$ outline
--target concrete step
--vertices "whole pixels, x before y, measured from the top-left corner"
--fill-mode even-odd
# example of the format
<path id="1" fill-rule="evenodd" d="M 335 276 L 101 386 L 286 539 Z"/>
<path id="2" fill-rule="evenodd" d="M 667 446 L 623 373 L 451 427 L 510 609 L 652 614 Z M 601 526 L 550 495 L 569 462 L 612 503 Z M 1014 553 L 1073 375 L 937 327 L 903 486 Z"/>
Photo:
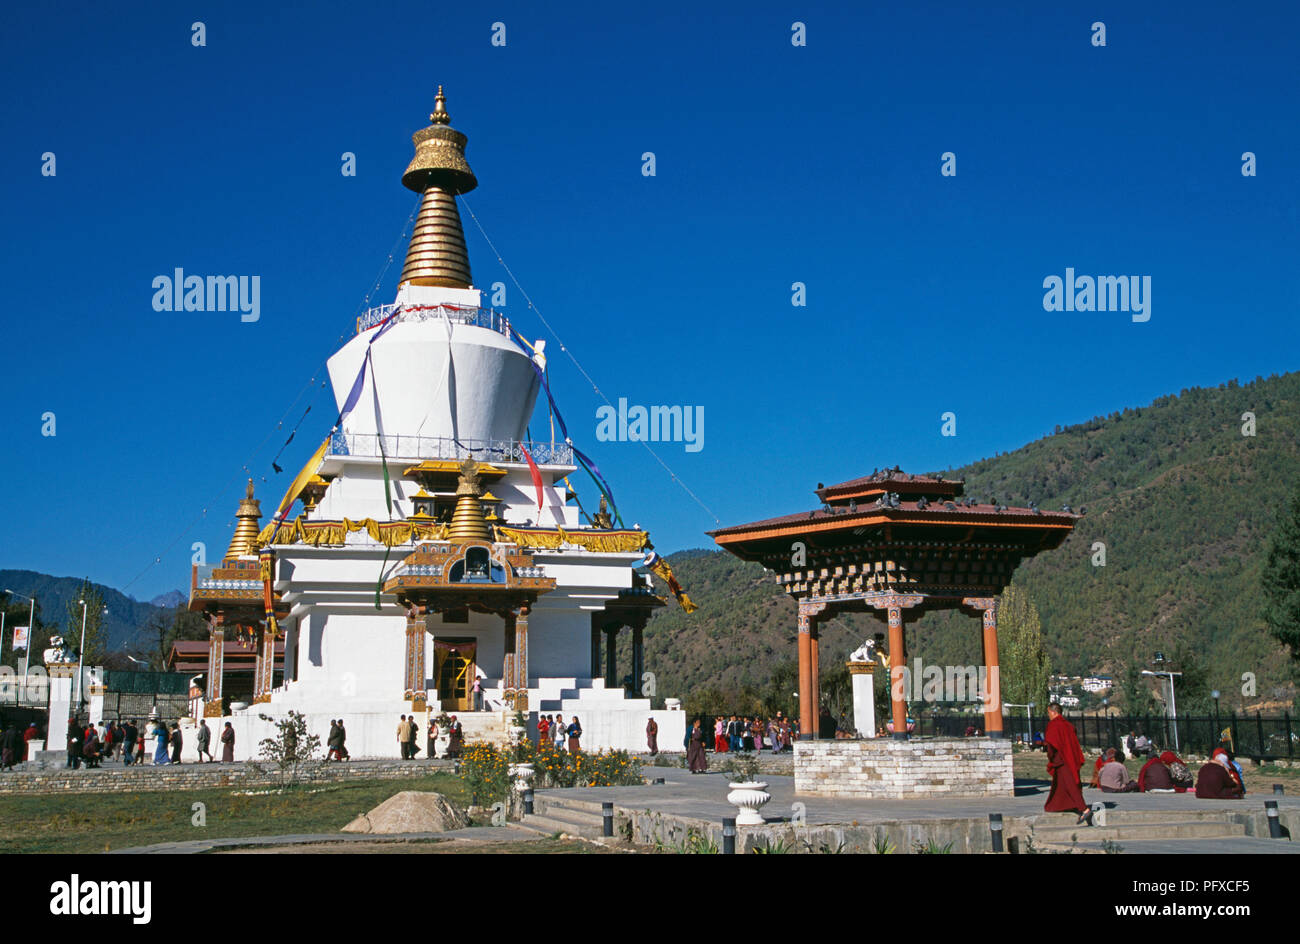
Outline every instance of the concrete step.
<path id="1" fill-rule="evenodd" d="M 536 813 L 524 817 L 518 825 L 546 835 L 551 835 L 558 832 L 593 839 L 602 838 L 602 824 L 599 818 L 557 811 L 549 811 L 545 813 Z"/>
<path id="2" fill-rule="evenodd" d="M 1076 836 L 1079 842 L 1164 840 L 1169 839 L 1196 839 L 1244 837 L 1245 825 L 1216 820 L 1170 819 L 1166 816 L 1166 821 L 1152 821 L 1122 825 L 1092 826 L 1033 826 L 1031 834 L 1036 843 L 1070 843 Z"/>
<path id="3" fill-rule="evenodd" d="M 602 816 L 602 804 L 598 801 L 578 799 L 561 795 L 559 790 L 539 792 L 535 794 L 534 809 L 540 812 L 565 812 L 581 816 L 595 817 L 598 821 Z"/>

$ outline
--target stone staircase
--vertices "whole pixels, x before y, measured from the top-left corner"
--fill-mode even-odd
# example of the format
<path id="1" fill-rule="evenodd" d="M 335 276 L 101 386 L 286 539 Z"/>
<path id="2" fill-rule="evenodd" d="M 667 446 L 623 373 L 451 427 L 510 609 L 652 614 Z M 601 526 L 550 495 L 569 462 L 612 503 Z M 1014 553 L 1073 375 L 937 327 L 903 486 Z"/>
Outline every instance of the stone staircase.
<path id="1" fill-rule="evenodd" d="M 516 825 L 528 830 L 548 836 L 558 833 L 589 839 L 599 839 L 602 835 L 603 823 L 601 805 L 597 802 L 579 800 L 557 795 L 560 791 L 545 791 L 535 793 L 533 814 L 524 816 Z"/>
<path id="2" fill-rule="evenodd" d="M 461 724 L 466 744 L 487 741 L 499 747 L 506 745 L 509 741 L 508 730 L 513 713 L 502 711 L 486 711 L 484 712 L 453 712 Z"/>
<path id="3" fill-rule="evenodd" d="M 1035 820 L 1030 833 L 1035 845 L 1044 848 L 1063 848 L 1075 844 L 1092 844 L 1107 841 L 1120 843 L 1141 841 L 1193 839 L 1197 840 L 1242 838 L 1248 834 L 1245 825 L 1234 820 L 1231 812 L 1213 810 L 1147 811 L 1108 809 L 1097 814 L 1092 827 L 1076 823 L 1077 818 L 1073 813 L 1039 815 Z"/>

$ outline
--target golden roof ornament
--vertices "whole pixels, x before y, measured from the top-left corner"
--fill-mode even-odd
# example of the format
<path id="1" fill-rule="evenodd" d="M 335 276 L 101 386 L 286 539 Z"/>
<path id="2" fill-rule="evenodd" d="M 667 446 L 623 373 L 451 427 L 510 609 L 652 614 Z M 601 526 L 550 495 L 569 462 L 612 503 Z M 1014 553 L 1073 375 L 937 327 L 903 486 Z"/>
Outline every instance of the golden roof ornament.
<path id="1" fill-rule="evenodd" d="M 244 556 L 257 554 L 257 539 L 259 531 L 258 523 L 261 517 L 260 504 L 254 497 L 254 486 L 251 477 L 247 484 L 245 498 L 239 502 L 236 514 L 238 522 L 224 559 L 229 560 Z"/>
<path id="2" fill-rule="evenodd" d="M 451 127 L 443 92 L 439 85 L 434 109 L 430 116 L 431 125 L 412 135 L 416 153 L 402 177 L 403 185 L 423 196 L 399 284 L 469 288 L 473 282 L 461 223 L 455 197 L 473 190 L 478 183 L 465 157 L 466 136 Z"/>
<path id="3" fill-rule="evenodd" d="M 456 496 L 456 503 L 448 533 L 448 540 L 457 543 L 481 542 L 491 544 L 493 540 L 491 531 L 485 519 L 482 504 L 482 488 L 476 462 L 472 459 L 466 459 L 462 465 Z"/>

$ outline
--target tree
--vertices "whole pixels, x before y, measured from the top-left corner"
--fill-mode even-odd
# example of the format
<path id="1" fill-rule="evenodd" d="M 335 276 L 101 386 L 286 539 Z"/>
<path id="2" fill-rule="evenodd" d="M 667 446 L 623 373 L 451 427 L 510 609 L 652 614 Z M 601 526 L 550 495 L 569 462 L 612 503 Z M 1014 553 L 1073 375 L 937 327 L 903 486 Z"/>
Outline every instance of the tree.
<path id="1" fill-rule="evenodd" d="M 1033 703 L 1045 710 L 1051 671 L 1050 661 L 1044 649 L 1041 624 L 1037 608 L 1026 592 L 1013 584 L 1001 594 L 998 610 L 998 627 L 1005 642 L 1006 657 L 1002 662 L 1000 683 L 1003 702 L 1019 704 Z"/>
<path id="2" fill-rule="evenodd" d="M 276 719 L 259 713 L 260 720 L 274 723 L 277 728 L 276 736 L 262 739 L 259 745 L 259 760 L 273 765 L 278 772 L 281 784 L 290 784 L 296 781 L 299 769 L 302 765 L 321 762 L 322 758 L 318 757 L 321 745 L 319 734 L 309 734 L 305 718 L 301 713 L 290 710 L 284 718 Z M 261 764 L 252 764 L 259 772 L 263 772 Z"/>
<path id="3" fill-rule="evenodd" d="M 82 648 L 81 660 L 85 666 L 101 665 L 107 652 L 107 641 L 103 626 L 105 611 L 104 599 L 97 587 L 88 580 L 83 580 L 76 598 L 69 599 L 66 604 L 67 618 L 64 636 L 67 643 L 74 649 Z M 83 618 L 84 622 L 84 647 L 83 642 Z"/>
<path id="4" fill-rule="evenodd" d="M 149 638 L 157 640 L 157 647 L 150 654 L 150 667 L 157 671 L 165 671 L 174 641 L 180 640 L 207 640 L 209 636 L 209 628 L 201 614 L 190 612 L 182 603 L 169 612 L 159 612 L 152 615 L 145 627 L 145 632 Z"/>
<path id="5" fill-rule="evenodd" d="M 1261 587 L 1264 599 L 1264 606 L 1261 614 L 1272 636 L 1288 648 L 1291 656 L 1293 673 L 1300 668 L 1300 483 L 1298 481 L 1287 509 L 1281 516 L 1270 543 L 1261 577 Z"/>
<path id="6" fill-rule="evenodd" d="M 1121 692 L 1128 715 L 1134 716 L 1158 714 L 1157 706 L 1145 677 L 1141 675 L 1141 661 L 1135 653 L 1125 662 L 1121 680 Z"/>

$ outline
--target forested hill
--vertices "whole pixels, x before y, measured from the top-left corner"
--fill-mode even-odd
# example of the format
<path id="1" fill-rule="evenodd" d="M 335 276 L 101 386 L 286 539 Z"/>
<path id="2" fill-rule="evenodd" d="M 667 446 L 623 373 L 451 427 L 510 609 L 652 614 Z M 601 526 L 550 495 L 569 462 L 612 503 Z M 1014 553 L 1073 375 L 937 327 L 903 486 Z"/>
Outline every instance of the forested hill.
<path id="1" fill-rule="evenodd" d="M 1055 432 L 1020 449 L 942 473 L 966 480 L 966 494 L 1020 506 L 1034 499 L 1044 508 L 1085 507 L 1088 512 L 1062 547 L 1024 563 L 1015 576 L 1039 607 L 1052 667 L 1066 672 L 1109 671 L 1118 676 L 1126 664 L 1148 660 L 1154 651 L 1177 652 L 1201 664 L 1209 684 L 1224 691 L 1225 705 L 1239 700 L 1243 672 L 1257 675 L 1259 696 L 1269 696 L 1290 678 L 1285 651 L 1267 635 L 1260 617 L 1259 578 L 1268 541 L 1300 474 L 1300 372 L 1206 389 L 1196 388 Z M 659 665 L 659 690 L 670 693 L 701 685 L 765 685 L 776 663 L 794 656 L 795 607 L 757 565 L 747 565 L 720 551 L 690 551 L 670 556 L 679 578 L 701 609 L 688 618 L 675 605 L 656 615 L 647 634 L 647 666 Z M 962 664 L 979 660 L 978 624 L 973 618 L 943 613 L 928 615 L 911 635 L 909 650 L 929 661 Z M 850 617 L 827 629 L 822 663 L 845 655 L 876 622 Z M 812 482 L 791 481 L 791 512 L 815 506 Z M 1105 544 L 1105 566 L 1093 565 L 1096 543 Z M 1254 436 L 1242 435 L 1247 411 L 1255 416 Z M 880 463 L 900 463 L 908 472 L 906 457 L 883 456 Z"/>

